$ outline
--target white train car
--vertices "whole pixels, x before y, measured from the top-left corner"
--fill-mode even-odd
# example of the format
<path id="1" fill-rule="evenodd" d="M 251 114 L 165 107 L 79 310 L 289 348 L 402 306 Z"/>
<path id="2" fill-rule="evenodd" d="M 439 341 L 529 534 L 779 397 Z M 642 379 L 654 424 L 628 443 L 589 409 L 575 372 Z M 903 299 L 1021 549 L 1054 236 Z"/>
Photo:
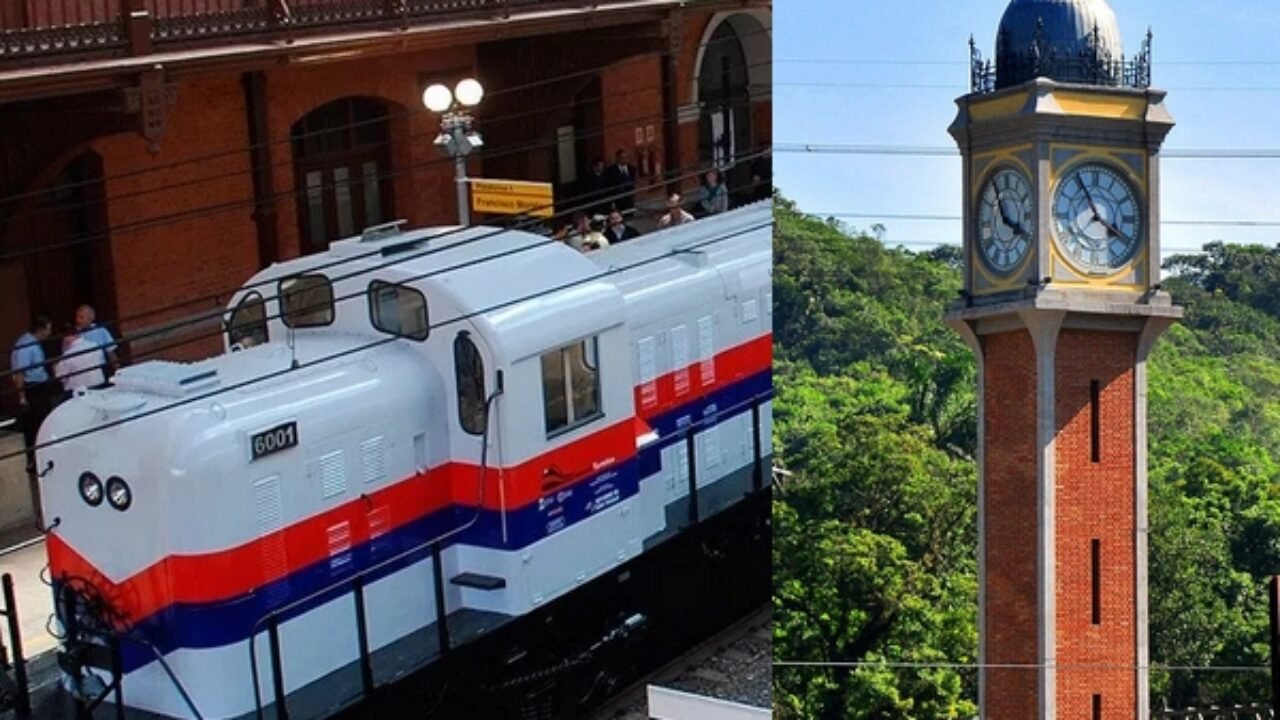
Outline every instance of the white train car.
<path id="1" fill-rule="evenodd" d="M 454 645 L 532 613 L 761 487 L 760 458 L 771 446 L 771 204 L 762 203 L 585 255 L 530 233 L 482 228 L 405 231 L 387 226 L 260 272 L 232 299 L 227 316 L 229 353 L 197 363 L 147 362 L 120 370 L 111 388 L 81 395 L 57 408 L 41 429 L 40 465 L 53 464 L 44 481 L 44 517 L 58 519 L 48 541 L 51 573 L 58 584 L 81 583 L 103 596 L 124 632 L 120 654 L 126 707 L 163 717 L 243 717 L 270 703 L 278 686 L 294 718 L 324 713 L 326 686 L 357 663 L 362 645 L 372 654 L 375 685 L 437 656 L 443 634 Z"/>

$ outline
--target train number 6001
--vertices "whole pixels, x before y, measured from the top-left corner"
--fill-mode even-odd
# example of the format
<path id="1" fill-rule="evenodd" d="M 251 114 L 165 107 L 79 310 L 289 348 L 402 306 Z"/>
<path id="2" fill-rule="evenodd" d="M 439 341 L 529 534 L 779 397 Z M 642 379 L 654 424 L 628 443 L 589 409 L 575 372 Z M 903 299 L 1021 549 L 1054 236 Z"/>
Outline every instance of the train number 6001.
<path id="1" fill-rule="evenodd" d="M 297 422 L 290 422 L 252 435 L 250 441 L 252 456 L 251 460 L 256 460 L 262 457 L 294 447 L 298 444 Z"/>

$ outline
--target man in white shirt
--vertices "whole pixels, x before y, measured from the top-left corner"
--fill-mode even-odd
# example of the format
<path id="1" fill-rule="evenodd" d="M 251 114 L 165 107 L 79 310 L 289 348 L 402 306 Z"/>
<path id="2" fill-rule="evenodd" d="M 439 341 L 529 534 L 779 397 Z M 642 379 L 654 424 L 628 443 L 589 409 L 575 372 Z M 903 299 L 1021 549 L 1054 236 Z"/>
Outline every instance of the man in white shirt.
<path id="1" fill-rule="evenodd" d="M 103 384 L 105 380 L 101 364 L 101 357 L 93 348 L 101 347 L 87 339 L 85 335 L 72 332 L 64 337 L 62 355 L 55 365 L 55 375 L 64 388 L 64 398 L 71 398 L 77 389 L 95 387 Z"/>
<path id="2" fill-rule="evenodd" d="M 75 333 L 92 345 L 98 346 L 101 350 L 98 357 L 97 363 L 104 374 L 109 374 L 116 364 L 115 339 L 109 330 L 104 326 L 96 324 L 96 314 L 93 308 L 86 304 L 77 308 L 75 319 Z"/>
<path id="3" fill-rule="evenodd" d="M 670 196 L 667 203 L 668 212 L 662 216 L 659 222 L 660 227 L 664 228 L 693 221 L 695 217 L 681 208 L 681 197 L 678 193 Z"/>

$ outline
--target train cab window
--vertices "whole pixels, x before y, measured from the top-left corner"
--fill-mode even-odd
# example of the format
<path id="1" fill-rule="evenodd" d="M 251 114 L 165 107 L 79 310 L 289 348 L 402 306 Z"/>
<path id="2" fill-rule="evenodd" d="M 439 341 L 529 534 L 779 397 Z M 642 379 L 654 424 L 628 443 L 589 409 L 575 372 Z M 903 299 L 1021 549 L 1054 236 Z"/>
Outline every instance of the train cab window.
<path id="1" fill-rule="evenodd" d="M 455 377 L 460 423 L 463 430 L 470 434 L 481 435 L 485 430 L 485 378 L 483 360 L 475 344 L 465 331 L 458 334 L 454 342 Z"/>
<path id="2" fill-rule="evenodd" d="M 598 339 L 592 338 L 545 353 L 541 357 L 546 429 L 549 437 L 593 421 L 602 415 L 600 404 L 600 389 L 597 362 Z"/>
<path id="3" fill-rule="evenodd" d="M 333 287 L 328 277 L 316 274 L 300 275 L 282 279 L 279 284 L 279 295 L 281 306 L 281 319 L 287 327 L 297 328 L 327 326 L 333 322 L 335 313 Z"/>
<path id="4" fill-rule="evenodd" d="M 369 284 L 368 297 L 371 323 L 377 329 L 386 333 L 421 341 L 425 340 L 429 334 L 428 309 L 426 299 L 422 292 L 411 287 L 374 280 Z"/>
<path id="5" fill-rule="evenodd" d="M 242 349 L 266 343 L 269 338 L 265 303 L 260 293 L 253 291 L 244 297 L 236 306 L 227 325 L 227 331 L 230 346 Z"/>

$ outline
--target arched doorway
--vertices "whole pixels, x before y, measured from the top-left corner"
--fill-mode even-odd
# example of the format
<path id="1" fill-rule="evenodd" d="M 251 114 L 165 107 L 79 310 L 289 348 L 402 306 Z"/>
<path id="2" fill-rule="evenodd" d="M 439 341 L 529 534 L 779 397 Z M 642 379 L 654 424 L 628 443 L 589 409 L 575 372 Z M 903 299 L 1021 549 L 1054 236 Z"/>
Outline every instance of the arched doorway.
<path id="1" fill-rule="evenodd" d="M 360 233 L 365 228 L 394 218 L 391 172 L 390 124 L 387 105 L 377 99 L 352 97 L 333 101 L 314 110 L 295 123 L 291 132 L 294 157 L 300 252 L 304 254 L 326 250 L 333 241 Z"/>
<path id="2" fill-rule="evenodd" d="M 701 111 L 699 119 L 699 163 L 705 166 L 714 165 L 724 170 L 731 187 L 742 187 L 750 181 L 750 164 L 742 162 L 742 157 L 750 152 L 757 142 L 753 115 L 755 102 L 763 102 L 771 83 L 769 68 L 771 42 L 768 29 L 755 14 L 735 11 L 713 19 L 703 39 L 697 62 L 696 100 Z"/>

